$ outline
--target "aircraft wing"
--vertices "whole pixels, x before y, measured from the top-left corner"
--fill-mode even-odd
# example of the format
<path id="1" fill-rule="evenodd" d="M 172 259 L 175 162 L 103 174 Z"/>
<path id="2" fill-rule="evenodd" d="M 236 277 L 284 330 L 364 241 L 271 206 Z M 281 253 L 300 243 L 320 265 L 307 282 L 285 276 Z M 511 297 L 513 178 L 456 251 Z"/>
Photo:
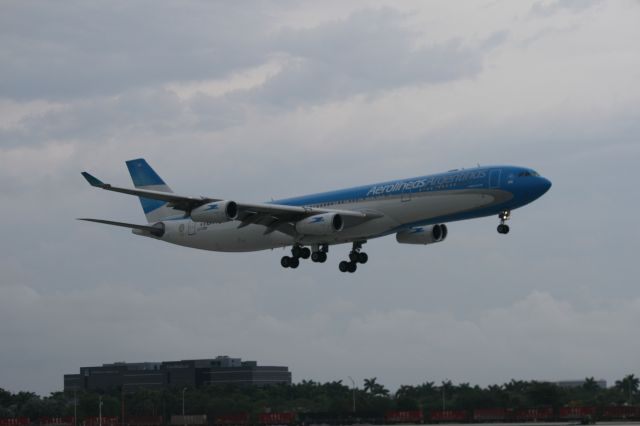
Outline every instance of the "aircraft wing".
<path id="1" fill-rule="evenodd" d="M 238 207 L 238 220 L 241 222 L 238 228 L 253 224 L 265 225 L 266 229 L 265 234 L 278 230 L 293 236 L 297 235 L 294 224 L 298 221 L 306 218 L 310 216 L 326 213 L 335 213 L 341 215 L 344 221 L 345 227 L 353 226 L 375 218 L 382 217 L 380 213 L 369 211 L 342 210 L 286 205 L 267 203 L 237 203 Z"/>
<path id="2" fill-rule="evenodd" d="M 157 200 L 165 201 L 169 204 L 168 206 L 179 210 L 190 211 L 195 208 L 208 203 L 223 200 L 214 198 L 181 196 L 173 193 L 140 189 L 118 187 L 104 183 L 87 172 L 82 172 L 83 177 L 93 186 L 107 190 Z"/>
<path id="3" fill-rule="evenodd" d="M 246 203 L 236 202 L 238 209 L 239 228 L 252 224 L 259 224 L 267 227 L 265 234 L 277 230 L 294 235 L 296 234 L 293 223 L 310 216 L 326 213 L 336 213 L 341 215 L 345 221 L 345 226 L 352 226 L 382 216 L 379 212 L 371 211 L 340 210 L 266 203 Z M 82 172 L 83 177 L 93 186 L 107 190 L 167 202 L 169 207 L 179 210 L 183 210 L 188 215 L 193 209 L 209 203 L 223 200 L 219 198 L 182 196 L 172 193 L 139 189 L 118 187 L 104 183 L 87 172 Z"/>

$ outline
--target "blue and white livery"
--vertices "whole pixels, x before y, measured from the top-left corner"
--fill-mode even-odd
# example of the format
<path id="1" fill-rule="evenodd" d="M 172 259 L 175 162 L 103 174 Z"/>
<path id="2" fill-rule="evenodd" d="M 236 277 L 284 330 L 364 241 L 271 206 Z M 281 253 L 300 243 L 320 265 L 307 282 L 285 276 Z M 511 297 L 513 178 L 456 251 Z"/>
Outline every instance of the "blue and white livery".
<path id="1" fill-rule="evenodd" d="M 455 170 L 444 173 L 380 183 L 263 203 L 251 203 L 207 197 L 177 196 L 144 159 L 126 161 L 135 188 L 116 187 L 103 182 L 86 172 L 81 173 L 91 185 L 107 190 L 138 196 L 149 224 L 141 225 L 96 219 L 79 219 L 130 228 L 133 233 L 184 246 L 206 250 L 230 252 L 244 252 L 292 246 L 291 255 L 282 257 L 281 266 L 296 269 L 302 259 L 310 258 L 314 262 L 325 263 L 330 245 L 353 243 L 348 261 L 339 262 L 341 272 L 355 272 L 358 263 L 365 264 L 369 258 L 361 246 L 370 239 L 396 234 L 397 242 L 408 244 L 429 244 L 445 241 L 448 231 L 445 223 L 493 215 L 499 216 L 498 233 L 507 234 L 510 228 L 505 224 L 513 210 L 531 203 L 549 190 L 552 183 L 530 168 L 507 166 L 494 166 Z"/>

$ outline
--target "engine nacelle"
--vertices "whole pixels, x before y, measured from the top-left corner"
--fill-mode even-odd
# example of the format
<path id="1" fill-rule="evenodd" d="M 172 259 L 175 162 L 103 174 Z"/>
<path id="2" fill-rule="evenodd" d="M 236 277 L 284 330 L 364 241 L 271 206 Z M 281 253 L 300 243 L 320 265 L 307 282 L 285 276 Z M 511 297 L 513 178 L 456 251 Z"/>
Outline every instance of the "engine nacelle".
<path id="1" fill-rule="evenodd" d="M 321 214 L 315 215 L 299 221 L 295 224 L 295 228 L 298 233 L 306 235 L 323 235 L 332 234 L 341 231 L 344 225 L 343 220 L 341 215 L 337 213 L 325 213 Z"/>
<path id="2" fill-rule="evenodd" d="M 206 204 L 196 208 L 191 211 L 191 219 L 195 222 L 222 223 L 234 220 L 238 217 L 238 205 L 233 201 L 219 201 Z"/>
<path id="3" fill-rule="evenodd" d="M 408 244 L 421 244 L 425 245 L 444 241 L 448 235 L 448 230 L 445 224 L 438 224 L 434 225 L 413 227 L 397 233 L 396 236 L 397 243 Z"/>

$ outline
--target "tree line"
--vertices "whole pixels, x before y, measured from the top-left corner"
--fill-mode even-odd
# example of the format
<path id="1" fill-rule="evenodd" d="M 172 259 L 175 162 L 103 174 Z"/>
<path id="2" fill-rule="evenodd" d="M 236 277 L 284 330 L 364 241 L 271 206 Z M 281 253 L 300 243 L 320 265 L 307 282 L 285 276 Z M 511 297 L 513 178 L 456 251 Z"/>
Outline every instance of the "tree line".
<path id="1" fill-rule="evenodd" d="M 567 388 L 548 382 L 512 380 L 506 384 L 483 387 L 466 383 L 454 384 L 450 381 L 428 382 L 418 385 L 402 385 L 393 394 L 375 378 L 365 379 L 361 387 L 352 388 L 339 381 L 321 383 L 307 379 L 292 385 L 254 386 L 219 385 L 187 390 L 184 394 L 185 414 L 206 414 L 210 416 L 239 413 L 283 412 L 344 414 L 352 412 L 355 403 L 356 412 L 363 415 L 381 415 L 387 411 L 476 409 L 501 407 L 514 409 L 547 407 L 584 406 L 640 405 L 639 379 L 632 374 L 615 382 L 614 386 L 605 389 L 600 388 L 593 377 L 586 378 L 582 386 Z M 0 418 L 23 417 L 32 418 L 73 416 L 76 412 L 78 418 L 97 416 L 99 399 L 102 398 L 102 416 L 120 416 L 124 405 L 126 416 L 162 416 L 166 418 L 182 412 L 182 389 L 155 391 L 146 389 L 105 392 L 54 392 L 44 398 L 32 392 L 12 393 L 0 388 Z"/>

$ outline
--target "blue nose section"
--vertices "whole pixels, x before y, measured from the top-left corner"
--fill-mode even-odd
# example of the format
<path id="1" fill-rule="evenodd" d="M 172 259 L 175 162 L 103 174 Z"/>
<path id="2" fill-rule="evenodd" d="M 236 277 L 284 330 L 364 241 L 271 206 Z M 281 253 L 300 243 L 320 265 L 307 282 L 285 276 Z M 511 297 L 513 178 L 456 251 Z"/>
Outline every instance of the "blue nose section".
<path id="1" fill-rule="evenodd" d="M 537 177 L 535 182 L 532 186 L 530 190 L 531 193 L 534 198 L 538 198 L 545 194 L 551 187 L 552 185 L 551 181 L 543 177 Z"/>
<path id="2" fill-rule="evenodd" d="M 540 185 L 541 189 L 542 190 L 541 195 L 545 193 L 551 188 L 552 184 L 553 183 L 549 180 L 545 178 L 541 177 L 541 181 Z"/>

